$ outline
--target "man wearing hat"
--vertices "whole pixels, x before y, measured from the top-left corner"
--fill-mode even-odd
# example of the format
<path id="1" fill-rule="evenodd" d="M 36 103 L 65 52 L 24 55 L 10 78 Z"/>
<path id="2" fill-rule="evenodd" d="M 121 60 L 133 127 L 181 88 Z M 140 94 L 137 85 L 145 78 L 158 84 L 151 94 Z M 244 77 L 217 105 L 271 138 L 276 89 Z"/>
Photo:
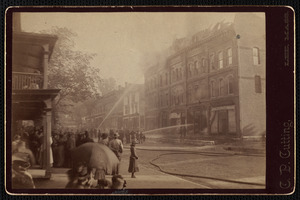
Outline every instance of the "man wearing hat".
<path id="1" fill-rule="evenodd" d="M 115 132 L 113 136 L 115 137 L 109 142 L 109 145 L 108 145 L 111 150 L 115 153 L 119 160 L 121 160 L 121 155 L 120 155 L 123 151 L 123 145 L 121 140 L 117 138 L 120 136 L 119 135 L 117 131 L 116 134 Z"/>
<path id="2" fill-rule="evenodd" d="M 121 154 L 123 151 L 123 145 L 121 140 L 117 138 L 119 137 L 119 135 L 117 131 L 116 133 L 113 134 L 114 138 L 110 141 L 108 146 L 115 154 L 119 160 L 120 162 L 121 160 Z M 119 173 L 119 167 L 120 167 L 118 164 L 117 169 L 116 175 L 117 174 Z"/>
<path id="3" fill-rule="evenodd" d="M 30 163 L 25 159 L 17 155 L 12 155 L 12 188 L 15 189 L 34 189 L 35 187 L 32 176 L 28 171 L 27 169 L 30 167 Z"/>

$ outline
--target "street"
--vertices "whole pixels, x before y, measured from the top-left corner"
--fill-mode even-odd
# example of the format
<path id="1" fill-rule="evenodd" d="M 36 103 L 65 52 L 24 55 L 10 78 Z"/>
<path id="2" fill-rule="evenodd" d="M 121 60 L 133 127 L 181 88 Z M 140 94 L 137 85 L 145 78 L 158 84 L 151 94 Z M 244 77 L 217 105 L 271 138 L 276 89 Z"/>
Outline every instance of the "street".
<path id="1" fill-rule="evenodd" d="M 168 144 L 148 142 L 144 144 L 136 144 L 140 171 L 136 173 L 136 178 L 130 178 L 131 173 L 128 173 L 129 157 L 130 154 L 128 145 L 125 145 L 124 151 L 122 155 L 120 174 L 127 180 L 127 189 L 160 189 L 164 188 L 173 189 L 187 188 L 192 189 L 261 189 L 265 188 L 265 158 L 264 154 L 257 154 L 253 155 L 249 153 L 229 151 L 224 150 L 221 146 L 210 145 L 206 146 L 189 146 L 181 144 Z M 51 180 L 36 180 L 36 188 L 64 188 L 68 180 L 65 172 L 69 169 L 61 168 L 54 168 Z M 111 175 L 106 177 L 110 179 Z M 165 172 L 160 171 L 159 168 Z"/>

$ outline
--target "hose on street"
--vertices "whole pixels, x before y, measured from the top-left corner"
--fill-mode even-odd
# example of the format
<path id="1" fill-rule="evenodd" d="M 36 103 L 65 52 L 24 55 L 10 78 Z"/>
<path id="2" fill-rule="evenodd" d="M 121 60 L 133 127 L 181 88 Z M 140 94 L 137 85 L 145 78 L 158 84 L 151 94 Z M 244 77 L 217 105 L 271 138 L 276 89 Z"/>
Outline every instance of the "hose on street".
<path id="1" fill-rule="evenodd" d="M 209 152 L 189 151 L 176 151 L 175 153 L 173 149 L 172 151 L 174 152 L 169 153 L 159 154 L 156 158 L 152 159 L 149 163 L 159 169 L 159 171 L 163 172 L 164 173 L 176 176 L 187 177 L 197 178 L 218 181 L 233 183 L 240 184 L 252 185 L 261 186 L 265 186 L 265 184 L 248 182 L 243 181 L 239 181 L 227 179 L 212 177 L 207 176 L 203 176 L 188 174 L 177 173 L 168 171 L 164 169 L 160 166 L 158 165 L 153 162 L 166 155 L 185 154 L 196 154 L 206 156 L 237 156 L 235 155 L 242 156 L 255 156 L 257 155 L 246 154 L 242 154 L 218 152 Z M 139 150 L 154 151 L 162 151 L 162 150 L 154 149 L 147 149 L 139 148 Z M 163 150 L 164 151 L 171 151 L 169 150 Z"/>

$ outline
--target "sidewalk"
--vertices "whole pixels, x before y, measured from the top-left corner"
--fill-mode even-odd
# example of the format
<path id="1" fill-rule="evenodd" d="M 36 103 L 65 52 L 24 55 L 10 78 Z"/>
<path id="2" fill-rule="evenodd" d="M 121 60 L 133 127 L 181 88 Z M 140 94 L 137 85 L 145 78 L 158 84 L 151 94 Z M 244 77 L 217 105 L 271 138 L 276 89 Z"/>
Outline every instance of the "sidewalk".
<path id="1" fill-rule="evenodd" d="M 129 144 L 124 144 L 124 153 L 121 164 L 120 174 L 124 177 L 127 182 L 127 189 L 137 189 L 141 188 L 146 189 L 164 188 L 173 189 L 181 189 L 186 188 L 193 189 L 206 189 L 209 187 L 192 182 L 172 175 L 166 174 L 155 169 L 146 167 L 141 164 L 139 166 L 140 172 L 136 173 L 136 178 L 131 178 L 127 170 L 129 163 Z M 154 140 L 149 140 L 144 144 L 139 144 L 135 149 L 157 151 L 155 150 L 164 151 L 189 151 L 208 152 L 236 154 L 238 153 L 245 154 L 265 154 L 265 143 L 262 141 L 240 141 L 232 142 L 207 145 L 191 145 L 184 143 L 160 143 Z M 50 180 L 41 178 L 35 180 L 37 188 L 50 189 L 64 189 L 68 181 L 67 175 L 66 173 L 68 169 L 64 168 L 52 168 L 52 176 Z M 31 170 L 32 177 L 42 177 L 44 172 L 40 170 Z M 111 180 L 111 176 L 107 176 L 107 180 Z"/>
<path id="2" fill-rule="evenodd" d="M 174 176 L 163 173 L 162 172 L 139 165 L 140 172 L 136 173 L 136 178 L 130 178 L 131 174 L 127 172 L 129 161 L 128 159 L 123 159 L 121 162 L 121 168 L 120 173 L 124 178 L 127 183 L 126 189 L 161 189 L 165 188 L 170 189 L 209 189 L 208 187 L 203 185 L 199 184 Z M 67 175 L 66 173 L 68 169 L 64 168 L 52 168 L 52 176 L 50 180 L 44 179 L 35 179 L 36 187 L 40 189 L 64 189 L 68 181 Z M 129 149 L 125 148 L 123 153 L 128 153 Z M 111 176 L 108 175 L 106 179 L 111 180 Z"/>
<path id="3" fill-rule="evenodd" d="M 158 139 L 152 139 L 148 140 L 147 144 L 160 144 L 164 143 L 165 147 L 160 147 L 158 149 L 179 150 L 191 150 L 195 151 L 196 150 L 210 149 L 216 151 L 224 151 L 236 153 L 261 154 L 266 154 L 266 147 L 265 140 L 259 139 L 244 139 L 216 140 L 205 138 L 207 139 L 191 139 L 187 138 L 183 140 L 173 139 L 160 138 Z M 143 148 L 149 148 L 148 146 Z"/>

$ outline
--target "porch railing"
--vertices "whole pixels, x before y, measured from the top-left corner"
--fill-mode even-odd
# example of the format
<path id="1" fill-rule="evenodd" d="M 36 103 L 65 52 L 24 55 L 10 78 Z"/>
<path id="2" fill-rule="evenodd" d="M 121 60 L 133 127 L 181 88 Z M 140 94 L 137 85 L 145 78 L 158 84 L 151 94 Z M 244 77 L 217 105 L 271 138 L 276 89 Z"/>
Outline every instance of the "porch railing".
<path id="1" fill-rule="evenodd" d="M 43 75 L 41 74 L 33 73 L 17 72 L 13 72 L 12 75 L 12 89 L 42 89 L 43 87 Z"/>

